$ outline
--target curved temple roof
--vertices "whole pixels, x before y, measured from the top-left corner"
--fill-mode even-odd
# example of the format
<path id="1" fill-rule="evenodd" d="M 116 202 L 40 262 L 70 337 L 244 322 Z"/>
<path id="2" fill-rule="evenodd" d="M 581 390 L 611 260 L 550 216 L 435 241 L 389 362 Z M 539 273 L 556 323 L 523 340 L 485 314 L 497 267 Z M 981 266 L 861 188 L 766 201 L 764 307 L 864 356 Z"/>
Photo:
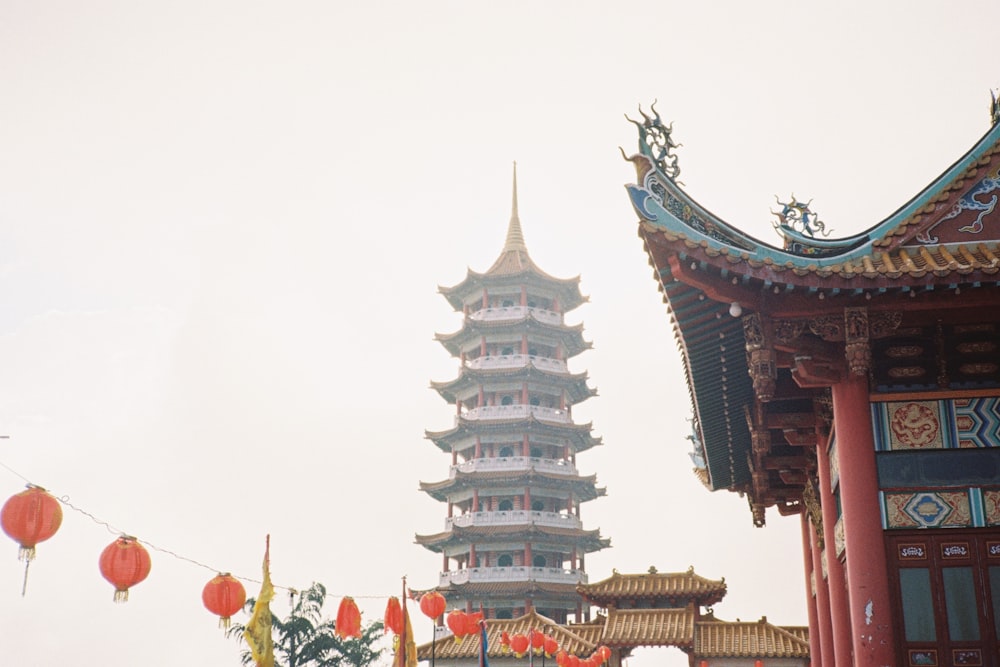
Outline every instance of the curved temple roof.
<path id="1" fill-rule="evenodd" d="M 752 237 L 713 214 L 687 194 L 677 182 L 679 169 L 670 127 L 663 124 L 655 111 L 638 122 L 639 152 L 626 158 L 636 168 L 637 182 L 626 186 L 655 278 L 669 308 L 677 343 L 683 356 L 695 415 L 695 440 L 706 465 L 709 488 L 747 491 L 752 479 L 747 457 L 753 447 L 749 421 L 756 398 L 748 369 L 745 332 L 747 314 L 754 313 L 795 324 L 803 318 L 844 317 L 845 308 L 863 308 L 871 314 L 873 324 L 919 310 L 930 313 L 959 306 L 952 295 L 960 292 L 964 309 L 995 314 L 1000 273 L 1000 120 L 994 103 L 991 128 L 970 150 L 895 212 L 863 232 L 839 240 L 825 237 L 826 230 L 806 204 L 793 200 L 783 204 L 774 226 L 785 243 L 779 248 Z M 780 504 L 795 494 L 794 483 L 770 499 Z M 793 393 L 808 398 L 805 384 Z"/>
<path id="2" fill-rule="evenodd" d="M 741 263 L 752 269 L 767 267 L 778 273 L 788 271 L 787 283 L 807 275 L 878 278 L 930 272 L 957 272 L 963 275 L 978 269 L 993 275 L 1000 267 L 994 239 L 983 239 L 984 218 L 993 212 L 1000 187 L 1000 124 L 995 123 L 979 142 L 930 184 L 890 216 L 861 233 L 840 239 L 826 240 L 824 226 L 805 205 L 792 199 L 777 216 L 775 228 L 784 239 L 784 247 L 776 247 L 754 238 L 709 212 L 684 192 L 675 181 L 676 172 L 663 158 L 676 156 L 660 147 L 665 129 L 657 115 L 642 122 L 632 121 L 640 128 L 639 153 L 626 158 L 634 164 L 639 183 L 625 186 L 640 222 L 655 230 L 735 266 Z M 903 251 L 904 245 L 920 248 L 914 251 Z"/>

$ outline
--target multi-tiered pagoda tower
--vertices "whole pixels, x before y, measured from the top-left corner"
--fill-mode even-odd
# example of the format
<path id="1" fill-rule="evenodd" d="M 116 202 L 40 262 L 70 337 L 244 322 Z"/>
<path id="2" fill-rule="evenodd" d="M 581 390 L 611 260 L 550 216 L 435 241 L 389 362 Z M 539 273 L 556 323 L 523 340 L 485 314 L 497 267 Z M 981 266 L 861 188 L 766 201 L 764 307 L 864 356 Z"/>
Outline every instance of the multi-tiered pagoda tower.
<path id="1" fill-rule="evenodd" d="M 586 301 L 579 291 L 579 278 L 559 279 L 545 273 L 529 258 L 518 215 L 515 169 L 511 220 L 502 254 L 484 274 L 470 271 L 460 284 L 439 290 L 465 319 L 459 332 L 435 336 L 461 364 L 455 380 L 431 383 L 434 389 L 457 409 L 453 428 L 426 436 L 452 459 L 447 480 L 420 484 L 423 491 L 448 505 L 444 532 L 417 536 L 417 543 L 444 556 L 438 588 L 452 607 L 484 611 L 491 618 L 515 618 L 533 609 L 559 623 L 586 620 L 590 612 L 575 587 L 586 582 L 585 555 L 610 546 L 597 530 L 585 530 L 581 520 L 580 505 L 605 494 L 593 475 L 581 476 L 576 467 L 577 454 L 602 443 L 591 434 L 591 424 L 575 424 L 571 408 L 597 393 L 587 385 L 587 373 L 570 373 L 566 361 L 591 347 L 582 336 L 582 325 L 566 325 L 564 315 Z"/>

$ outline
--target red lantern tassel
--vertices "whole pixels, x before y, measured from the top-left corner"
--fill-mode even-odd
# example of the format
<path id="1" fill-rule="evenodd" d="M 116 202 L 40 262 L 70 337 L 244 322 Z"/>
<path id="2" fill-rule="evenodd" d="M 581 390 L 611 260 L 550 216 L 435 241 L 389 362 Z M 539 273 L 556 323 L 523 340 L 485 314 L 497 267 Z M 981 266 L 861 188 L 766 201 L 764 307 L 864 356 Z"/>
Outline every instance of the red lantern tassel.
<path id="1" fill-rule="evenodd" d="M 116 589 L 112 600 L 116 603 L 126 603 L 128 600 L 128 589 Z"/>

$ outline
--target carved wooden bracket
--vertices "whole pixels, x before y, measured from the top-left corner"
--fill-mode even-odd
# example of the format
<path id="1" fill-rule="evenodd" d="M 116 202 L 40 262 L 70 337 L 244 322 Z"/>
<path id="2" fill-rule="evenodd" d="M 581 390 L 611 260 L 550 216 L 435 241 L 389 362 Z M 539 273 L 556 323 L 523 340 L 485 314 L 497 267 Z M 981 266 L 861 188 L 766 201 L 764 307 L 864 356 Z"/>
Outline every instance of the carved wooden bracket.
<path id="1" fill-rule="evenodd" d="M 777 371 L 776 355 L 771 334 L 769 330 L 769 321 L 762 320 L 760 313 L 753 313 L 742 317 L 747 355 L 748 369 L 757 399 L 762 402 L 768 402 L 775 396 Z"/>

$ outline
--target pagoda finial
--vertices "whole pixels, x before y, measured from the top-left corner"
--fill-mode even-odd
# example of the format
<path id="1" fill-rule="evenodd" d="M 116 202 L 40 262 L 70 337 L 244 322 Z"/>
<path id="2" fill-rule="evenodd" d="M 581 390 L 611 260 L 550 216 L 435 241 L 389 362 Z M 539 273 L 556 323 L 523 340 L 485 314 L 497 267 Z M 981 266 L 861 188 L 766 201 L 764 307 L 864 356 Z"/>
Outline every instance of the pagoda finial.
<path id="1" fill-rule="evenodd" d="M 507 235 L 504 248 L 504 252 L 514 250 L 527 251 L 518 214 L 517 183 L 516 160 L 513 164 L 512 210 Z"/>

